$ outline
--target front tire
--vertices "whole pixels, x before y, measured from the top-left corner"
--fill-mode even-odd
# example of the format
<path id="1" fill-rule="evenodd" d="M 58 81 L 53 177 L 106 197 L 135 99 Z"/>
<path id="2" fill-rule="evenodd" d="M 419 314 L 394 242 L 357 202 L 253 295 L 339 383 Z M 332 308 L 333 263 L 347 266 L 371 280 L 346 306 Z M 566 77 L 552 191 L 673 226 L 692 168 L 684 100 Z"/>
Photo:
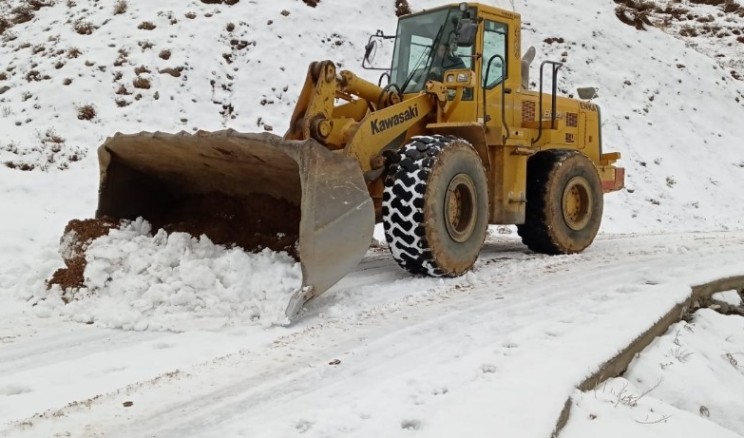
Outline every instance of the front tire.
<path id="1" fill-rule="evenodd" d="M 486 175 L 481 161 L 477 153 L 469 143 L 456 137 L 436 136 L 416 137 L 396 155 L 388 170 L 383 197 L 382 212 L 386 238 L 393 256 L 400 266 L 412 273 L 433 276 L 458 276 L 470 269 L 476 261 L 485 238 L 488 222 L 488 192 Z"/>
<path id="2" fill-rule="evenodd" d="M 517 227 L 523 242 L 533 251 L 548 254 L 567 254 L 581 252 L 592 243 L 599 229 L 603 210 L 603 195 L 600 178 L 594 165 L 589 158 L 576 150 L 547 150 L 539 153 L 530 158 L 528 165 L 527 202 L 525 223 Z"/>

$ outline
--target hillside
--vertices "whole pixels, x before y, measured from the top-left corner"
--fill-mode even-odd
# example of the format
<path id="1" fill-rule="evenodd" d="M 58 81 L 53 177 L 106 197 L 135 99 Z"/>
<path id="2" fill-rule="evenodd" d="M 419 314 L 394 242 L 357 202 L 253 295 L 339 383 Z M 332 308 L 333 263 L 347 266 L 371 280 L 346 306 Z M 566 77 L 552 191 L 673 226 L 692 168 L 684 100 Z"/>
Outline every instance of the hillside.
<path id="1" fill-rule="evenodd" d="M 130 0 L 119 14 L 112 5 L 91 1 L 29 2 L 41 6 L 31 20 L 5 30 L 0 51 L 4 66 L 0 82 L 0 130 L 0 160 L 7 166 L 2 176 L 17 181 L 32 178 L 25 170 L 61 179 L 68 190 L 88 199 L 73 202 L 75 216 L 92 215 L 91 201 L 95 194 L 95 148 L 112 132 L 215 130 L 228 127 L 245 132 L 271 130 L 282 134 L 309 61 L 328 58 L 375 81 L 377 73 L 359 68 L 366 36 L 379 28 L 393 34 L 396 22 L 393 4 L 367 10 L 327 0 L 312 8 L 297 0 L 283 0 L 260 6 L 248 2 L 232 5 L 160 1 L 157 8 Z M 678 35 L 719 22 L 737 32 L 743 19 L 739 10 L 723 12 L 724 6 L 687 4 L 688 15 L 709 18 L 681 22 L 659 12 L 651 18 L 659 26 L 636 30 L 617 19 L 613 1 L 600 1 L 588 6 L 568 1 L 538 6 L 529 2 L 517 6 L 524 18 L 524 47 L 537 46 L 539 60 L 558 59 L 566 62 L 560 81 L 561 90 L 570 94 L 577 86 L 594 85 L 600 88 L 598 103 L 603 107 L 606 149 L 621 151 L 628 176 L 627 191 L 609 198 L 604 232 L 618 232 L 731 229 L 743 227 L 736 181 L 744 172 L 744 151 L 737 145 L 744 129 L 738 122 L 744 110 L 744 82 L 738 79 L 743 44 L 734 37 L 717 38 L 701 31 L 693 36 L 670 38 L 664 31 Z M 4 19 L 19 22 L 17 7 L 26 2 L 12 1 L 2 5 Z M 431 1 L 411 2 L 414 9 L 437 4 Z M 17 206 L 32 209 L 20 196 Z M 336 10 L 347 19 L 333 20 Z M 568 22 L 577 24 L 568 29 L 559 24 Z M 711 50 L 709 40 L 720 44 Z"/>

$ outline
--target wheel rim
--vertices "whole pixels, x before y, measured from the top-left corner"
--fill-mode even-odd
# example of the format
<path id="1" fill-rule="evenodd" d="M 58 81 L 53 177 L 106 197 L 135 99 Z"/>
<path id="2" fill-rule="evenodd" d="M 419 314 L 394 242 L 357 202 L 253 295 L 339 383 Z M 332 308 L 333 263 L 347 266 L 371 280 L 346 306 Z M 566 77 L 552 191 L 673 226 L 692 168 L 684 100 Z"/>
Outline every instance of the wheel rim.
<path id="1" fill-rule="evenodd" d="M 575 231 L 582 230 L 589 222 L 591 218 L 592 207 L 591 190 L 589 183 L 585 178 L 577 176 L 571 179 L 566 186 L 563 193 L 562 211 L 564 220 L 568 227 Z"/>
<path id="2" fill-rule="evenodd" d="M 476 222 L 476 211 L 477 199 L 475 185 L 472 179 L 467 174 L 457 174 L 450 182 L 447 188 L 444 203 L 444 219 L 447 231 L 451 238 L 458 242 L 464 242 L 472 235 Z"/>

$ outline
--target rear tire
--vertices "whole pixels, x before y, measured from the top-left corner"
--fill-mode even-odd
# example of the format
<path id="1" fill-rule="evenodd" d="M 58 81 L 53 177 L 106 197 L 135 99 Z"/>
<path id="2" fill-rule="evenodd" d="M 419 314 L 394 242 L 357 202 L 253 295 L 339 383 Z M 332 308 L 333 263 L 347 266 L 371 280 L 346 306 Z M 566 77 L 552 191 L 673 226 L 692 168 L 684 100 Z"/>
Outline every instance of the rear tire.
<path id="1" fill-rule="evenodd" d="M 400 266 L 412 273 L 433 276 L 458 276 L 470 269 L 476 261 L 485 238 L 488 222 L 488 196 L 486 175 L 481 160 L 472 146 L 464 140 L 454 137 L 436 135 L 424 137 L 416 137 L 391 158 L 383 196 L 382 212 L 386 238 L 393 256 Z"/>
<path id="2" fill-rule="evenodd" d="M 567 254 L 580 252 L 592 243 L 600 227 L 603 208 L 603 195 L 600 178 L 594 165 L 589 158 L 576 150 L 549 150 L 538 153 L 529 159 L 527 173 L 527 201 L 525 223 L 516 227 L 523 241 L 532 251 L 548 254 Z"/>

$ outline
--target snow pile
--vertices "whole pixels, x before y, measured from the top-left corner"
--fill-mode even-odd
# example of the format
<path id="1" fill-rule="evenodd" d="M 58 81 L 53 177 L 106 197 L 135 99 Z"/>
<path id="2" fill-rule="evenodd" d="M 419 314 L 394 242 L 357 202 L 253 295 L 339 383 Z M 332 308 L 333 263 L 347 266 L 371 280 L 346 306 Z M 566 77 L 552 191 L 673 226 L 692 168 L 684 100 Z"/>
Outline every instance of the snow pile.
<path id="1" fill-rule="evenodd" d="M 168 234 L 162 229 L 152 236 L 149 222 L 139 219 L 91 242 L 86 252 L 85 287 L 74 293 L 74 300 L 65 305 L 61 298 L 61 290 L 56 285 L 37 306 L 37 313 L 42 316 L 56 314 L 81 322 L 93 322 L 100 326 L 133 330 L 162 330 L 181 331 L 193 329 L 215 329 L 234 323 L 268 326 L 287 323 L 284 311 L 291 294 L 301 287 L 301 266 L 285 253 L 278 253 L 266 250 L 256 254 L 247 253 L 239 248 L 228 249 L 214 244 L 205 236 L 195 238 L 185 233 Z"/>

